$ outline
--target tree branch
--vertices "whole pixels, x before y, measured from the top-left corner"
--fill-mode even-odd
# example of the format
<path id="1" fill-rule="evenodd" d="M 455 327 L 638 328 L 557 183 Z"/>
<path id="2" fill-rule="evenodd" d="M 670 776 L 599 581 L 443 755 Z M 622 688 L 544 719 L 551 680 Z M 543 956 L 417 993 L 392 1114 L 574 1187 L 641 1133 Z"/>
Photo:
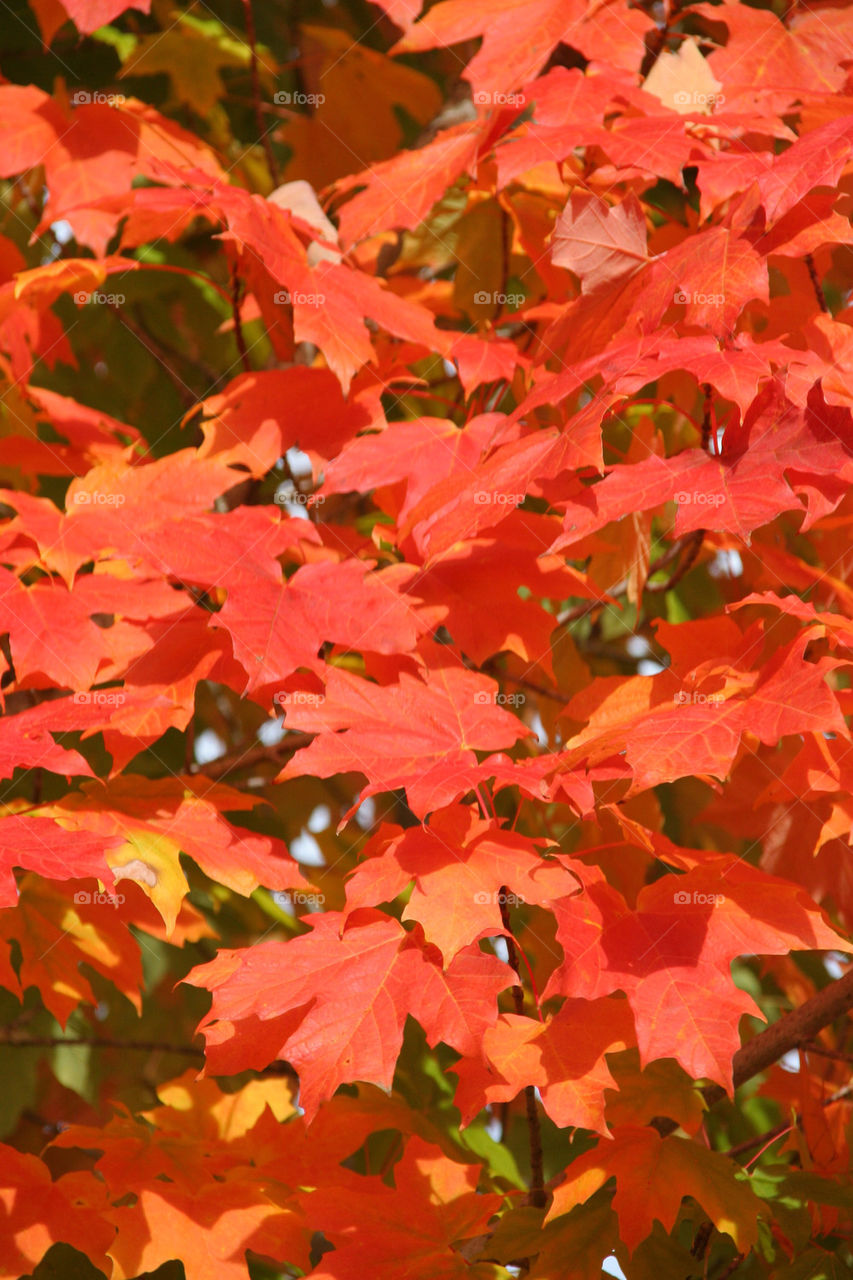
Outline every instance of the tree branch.
<path id="1" fill-rule="evenodd" d="M 308 745 L 315 735 L 311 733 L 293 732 L 277 744 L 243 749 L 227 754 L 207 763 L 191 765 L 190 773 L 201 774 L 212 779 L 218 779 L 236 770 L 254 766 L 265 762 L 277 763 L 280 755 Z"/>
<path id="2" fill-rule="evenodd" d="M 786 1014 L 739 1049 L 733 1059 L 733 1082 L 735 1090 L 756 1075 L 770 1067 L 789 1051 L 802 1045 L 819 1031 L 853 1008 L 853 965 L 847 973 L 817 993 L 797 1009 Z M 727 1095 L 724 1088 L 716 1083 L 703 1088 L 701 1092 L 709 1109 Z M 668 1117 L 655 1126 L 662 1137 L 672 1133 L 679 1125 Z"/>
<path id="3" fill-rule="evenodd" d="M 845 975 L 818 992 L 797 1009 L 790 1011 L 739 1049 L 733 1058 L 733 1079 L 735 1089 L 779 1060 L 786 1052 L 797 1047 L 853 1008 L 853 965 Z M 720 1086 L 710 1086 L 703 1092 L 710 1107 L 726 1094 Z"/>
<path id="4" fill-rule="evenodd" d="M 23 1035 L 15 1033 L 12 1027 L 2 1027 L 0 1031 L 0 1047 L 39 1047 L 50 1048 L 64 1046 L 86 1046 L 127 1051 L 162 1052 L 201 1059 L 205 1059 L 205 1049 L 196 1046 L 152 1040 L 142 1041 L 121 1040 L 106 1036 L 75 1036 Z M 298 1079 L 295 1069 L 286 1061 L 278 1060 L 258 1072 L 262 1075 L 283 1075 L 294 1080 Z"/>
<path id="5" fill-rule="evenodd" d="M 521 677 L 512 675 L 506 672 L 500 671 L 496 662 L 490 659 L 482 665 L 481 669 L 484 673 L 501 682 L 505 681 L 543 697 L 565 704 L 566 698 L 554 689 L 550 689 Z"/>

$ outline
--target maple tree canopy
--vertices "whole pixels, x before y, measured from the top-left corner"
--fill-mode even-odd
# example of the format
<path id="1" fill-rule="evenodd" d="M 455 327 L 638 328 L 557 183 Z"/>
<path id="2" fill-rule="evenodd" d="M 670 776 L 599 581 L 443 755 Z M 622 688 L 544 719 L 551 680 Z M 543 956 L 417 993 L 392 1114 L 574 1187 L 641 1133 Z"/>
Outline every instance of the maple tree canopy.
<path id="1" fill-rule="evenodd" d="M 853 851 L 853 5 L 845 0 L 435 0 L 203 0 L 8 0 L 0 20 L 0 1073 L 0 1280 L 73 1280 L 840 1280 L 853 1274 Z"/>

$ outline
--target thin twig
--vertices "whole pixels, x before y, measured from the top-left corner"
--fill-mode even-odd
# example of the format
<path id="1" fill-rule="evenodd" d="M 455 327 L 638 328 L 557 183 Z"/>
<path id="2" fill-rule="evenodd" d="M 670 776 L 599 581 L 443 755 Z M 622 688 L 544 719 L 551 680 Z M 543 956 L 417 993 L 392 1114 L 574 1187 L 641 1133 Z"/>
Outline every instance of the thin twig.
<path id="1" fill-rule="evenodd" d="M 703 416 L 701 432 L 702 448 L 707 452 L 714 453 L 711 444 L 713 421 L 713 405 L 711 384 L 704 382 L 703 387 L 704 402 L 703 407 Z"/>
<path id="2" fill-rule="evenodd" d="M 805 261 L 820 310 L 824 313 L 829 313 L 829 308 L 819 280 L 814 261 L 813 255 L 809 253 L 805 255 Z"/>
<path id="3" fill-rule="evenodd" d="M 763 1143 L 768 1146 L 784 1134 L 790 1132 L 793 1126 L 789 1123 L 785 1122 L 768 1131 L 755 1135 L 734 1147 L 728 1149 L 724 1154 L 733 1158 L 746 1153 Z"/>
<path id="4" fill-rule="evenodd" d="M 238 274 L 236 262 L 231 263 L 231 298 L 235 338 L 244 372 L 252 372 L 242 327 L 241 314 L 241 282 Z"/>
<path id="5" fill-rule="evenodd" d="M 142 1041 L 121 1040 L 105 1036 L 74 1036 L 20 1035 L 7 1026 L 0 1029 L 0 1046 L 5 1047 L 38 1047 L 49 1048 L 66 1046 L 92 1047 L 127 1051 L 160 1052 L 201 1059 L 205 1059 L 205 1050 L 200 1047 L 154 1040 Z M 298 1078 L 295 1069 L 286 1061 L 278 1060 L 258 1072 L 263 1075 L 282 1075 L 294 1079 Z"/>
<path id="6" fill-rule="evenodd" d="M 106 305 L 117 315 L 120 321 L 137 339 L 162 368 L 175 388 L 184 407 L 189 408 L 197 404 L 197 397 L 195 393 L 162 355 L 163 347 L 152 335 L 146 333 L 130 316 L 128 312 L 115 303 L 110 302 Z"/>
<path id="7" fill-rule="evenodd" d="M 843 1053 L 833 1050 L 828 1049 L 820 1045 L 813 1042 L 806 1042 L 801 1046 L 807 1053 L 811 1053 L 837 1061 L 845 1062 L 849 1064 L 853 1063 L 853 1055 Z"/>
<path id="8" fill-rule="evenodd" d="M 681 539 L 676 539 L 664 553 L 649 565 L 648 577 L 652 576 L 663 568 L 668 564 L 678 559 L 682 549 L 683 543 Z"/>
<path id="9" fill-rule="evenodd" d="M 208 778 L 215 779 L 220 778 L 235 770 L 254 766 L 263 763 L 278 763 L 278 755 L 301 748 L 313 740 L 314 735 L 310 733 L 294 732 L 277 744 L 236 751 L 204 764 L 192 764 L 190 772 L 194 774 L 199 773 Z"/>
<path id="10" fill-rule="evenodd" d="M 546 1200 L 544 1178 L 541 1128 L 534 1086 L 528 1085 L 525 1089 L 525 1098 L 530 1149 L 531 1173 L 530 1204 L 535 1207 L 544 1207 Z M 499 903 L 509 962 L 519 980 L 512 989 L 516 1012 L 520 1017 L 524 1011 L 524 996 L 521 980 L 518 953 L 512 931 L 507 900 L 509 889 L 502 885 L 499 891 Z"/>
<path id="11" fill-rule="evenodd" d="M 160 334 L 154 335 L 144 322 L 137 306 L 133 311 L 137 335 L 144 335 L 151 347 L 156 348 L 172 361 L 183 361 L 192 371 L 200 376 L 208 393 L 215 391 L 228 380 L 221 371 L 217 372 L 212 366 L 197 357 L 190 356 L 187 351 L 178 349 L 166 341 Z M 127 309 L 122 314 L 122 319 L 127 322 Z"/>
<path id="12" fill-rule="evenodd" d="M 7 1034 L 8 1028 L 0 1028 L 0 1043 L 5 1047 L 36 1047 L 85 1046 L 118 1049 L 124 1051 L 165 1052 L 183 1056 L 204 1057 L 204 1050 L 199 1047 L 156 1041 L 126 1041 L 104 1036 L 78 1036 L 66 1037 L 60 1036 Z"/>
<path id="13" fill-rule="evenodd" d="M 556 620 L 558 625 L 564 625 L 570 622 L 579 620 L 598 610 L 608 607 L 612 602 L 603 600 L 595 600 L 571 608 L 560 613 Z M 623 593 L 627 586 L 627 579 L 610 588 L 609 594 L 614 597 Z"/>
<path id="14" fill-rule="evenodd" d="M 256 43 L 256 34 L 253 14 L 250 0 L 243 0 L 247 39 L 250 51 L 251 64 L 252 95 L 256 127 L 264 152 L 273 188 L 277 188 L 280 182 L 278 168 L 264 121 L 262 109 Z"/>
<path id="15" fill-rule="evenodd" d="M 646 581 L 644 591 L 651 593 L 665 593 L 673 589 L 684 577 L 693 565 L 702 546 L 706 530 L 700 529 L 692 532 L 679 541 L 678 546 L 679 552 L 686 548 L 686 553 L 672 574 L 665 582 L 656 584 Z M 649 576 L 657 570 L 657 566 L 650 566 Z"/>
<path id="16" fill-rule="evenodd" d="M 497 665 L 493 660 L 489 660 L 482 666 L 481 670 L 501 682 L 508 682 L 543 697 L 549 698 L 562 704 L 566 701 L 565 697 L 555 690 L 547 688 L 523 677 L 515 676 L 505 672 L 497 670 Z"/>
<path id="17" fill-rule="evenodd" d="M 646 53 L 640 69 L 640 76 L 645 79 L 649 74 L 666 45 L 672 25 L 675 23 L 682 0 L 668 0 L 664 6 L 664 21 L 654 34 L 648 41 Z"/>
<path id="18" fill-rule="evenodd" d="M 193 716 L 189 722 L 185 734 L 185 747 L 184 762 L 185 772 L 189 773 L 194 762 L 195 730 L 195 719 Z"/>

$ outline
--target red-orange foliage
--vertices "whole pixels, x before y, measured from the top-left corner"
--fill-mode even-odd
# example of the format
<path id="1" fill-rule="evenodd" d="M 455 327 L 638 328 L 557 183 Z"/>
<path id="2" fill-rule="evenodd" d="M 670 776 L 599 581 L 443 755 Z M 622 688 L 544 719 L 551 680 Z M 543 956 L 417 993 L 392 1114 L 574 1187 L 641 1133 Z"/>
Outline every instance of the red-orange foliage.
<path id="1" fill-rule="evenodd" d="M 377 1280 L 593 1280 L 611 1255 L 629 1280 L 842 1277 L 853 1267 L 850 1096 L 853 918 L 851 761 L 853 362 L 853 12 L 848 4 L 483 0 L 291 6 L 230 0 L 174 12 L 164 0 L 20 0 L 14 34 L 0 51 L 0 621 L 3 711 L 0 912 L 0 1215 L 0 1274 L 8 1277 Z"/>

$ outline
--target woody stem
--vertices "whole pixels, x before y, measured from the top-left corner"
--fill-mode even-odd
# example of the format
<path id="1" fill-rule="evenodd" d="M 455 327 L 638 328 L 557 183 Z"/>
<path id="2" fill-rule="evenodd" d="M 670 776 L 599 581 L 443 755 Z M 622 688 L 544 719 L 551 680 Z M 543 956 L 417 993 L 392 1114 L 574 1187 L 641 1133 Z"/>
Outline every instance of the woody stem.
<path id="1" fill-rule="evenodd" d="M 544 1207 L 546 1200 L 544 1180 L 541 1128 L 534 1086 L 529 1084 L 525 1089 L 525 1099 L 530 1151 L 531 1172 L 530 1203 L 535 1207 Z M 522 1016 L 524 1011 L 524 995 L 521 979 L 518 951 L 512 931 L 507 900 L 509 892 L 508 886 L 500 886 L 500 909 L 509 962 L 519 979 L 512 989 L 516 1013 Z"/>

